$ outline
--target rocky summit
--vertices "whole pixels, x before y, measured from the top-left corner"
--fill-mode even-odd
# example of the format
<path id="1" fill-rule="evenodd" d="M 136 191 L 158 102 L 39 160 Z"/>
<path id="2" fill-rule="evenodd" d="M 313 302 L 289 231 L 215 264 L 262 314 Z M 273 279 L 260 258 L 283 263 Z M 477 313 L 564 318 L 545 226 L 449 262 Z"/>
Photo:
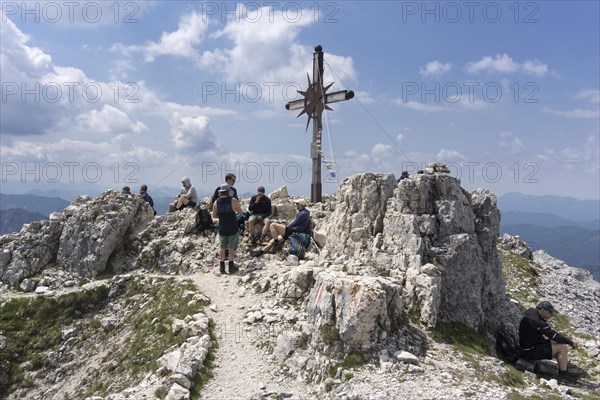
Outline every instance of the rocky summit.
<path id="1" fill-rule="evenodd" d="M 138 197 L 110 190 L 95 198 L 80 196 L 61 213 L 53 213 L 48 220 L 27 224 L 19 232 L 0 237 L 0 397 L 12 399 L 79 399 L 102 400 L 133 399 L 346 399 L 600 399 L 600 286 L 586 270 L 571 267 L 540 250 L 534 252 L 518 237 L 498 235 L 501 217 L 494 194 L 482 188 L 469 194 L 442 164 L 432 164 L 423 172 L 397 182 L 393 174 L 362 173 L 343 180 L 335 197 L 326 196 L 321 204 L 307 204 L 312 216 L 313 238 L 304 258 L 275 253 L 253 258 L 243 242 L 235 257 L 241 271 L 234 275 L 218 274 L 218 240 L 215 232 L 196 232 L 194 210 L 190 209 L 155 217 L 150 207 Z M 550 321 L 558 331 L 580 342 L 580 349 L 570 351 L 569 369 L 580 377 L 576 384 L 557 380 L 555 362 L 525 368 L 503 361 L 496 351 L 494 333 L 501 328 L 514 340 L 523 311 L 543 300 L 550 300 L 561 313 Z M 273 220 L 288 223 L 295 214 L 294 200 L 283 187 L 272 193 Z"/>

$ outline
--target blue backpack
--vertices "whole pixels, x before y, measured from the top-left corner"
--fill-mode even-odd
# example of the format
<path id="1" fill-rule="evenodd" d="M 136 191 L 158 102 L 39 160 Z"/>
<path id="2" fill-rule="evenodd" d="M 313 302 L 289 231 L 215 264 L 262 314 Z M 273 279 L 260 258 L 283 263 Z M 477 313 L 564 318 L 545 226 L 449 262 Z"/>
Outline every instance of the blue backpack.
<path id="1" fill-rule="evenodd" d="M 286 257 L 289 255 L 296 255 L 300 261 L 301 260 L 304 259 L 306 249 L 310 242 L 310 235 L 303 233 L 293 233 L 289 238 L 284 247 L 282 251 L 282 256 Z"/>

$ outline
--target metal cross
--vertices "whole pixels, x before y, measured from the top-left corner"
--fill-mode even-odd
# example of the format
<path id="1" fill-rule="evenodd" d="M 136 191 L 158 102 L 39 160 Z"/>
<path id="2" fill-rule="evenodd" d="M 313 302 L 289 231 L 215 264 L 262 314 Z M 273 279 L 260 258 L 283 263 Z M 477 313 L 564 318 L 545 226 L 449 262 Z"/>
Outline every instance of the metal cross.
<path id="1" fill-rule="evenodd" d="M 298 91 L 304 98 L 299 100 L 293 101 L 286 104 L 286 109 L 291 110 L 303 109 L 298 116 L 299 117 L 304 114 L 308 116 L 306 131 L 311 120 L 313 120 L 313 136 L 310 149 L 312 164 L 311 203 L 322 202 L 321 164 L 322 116 L 323 110 L 332 110 L 327 104 L 353 99 L 355 93 L 350 90 L 344 90 L 331 93 L 326 93 L 333 83 L 323 87 L 323 53 L 321 45 L 317 45 L 314 50 L 313 59 L 313 79 L 311 84 L 310 78 L 307 73 L 308 83 L 308 87 L 306 91 Z"/>

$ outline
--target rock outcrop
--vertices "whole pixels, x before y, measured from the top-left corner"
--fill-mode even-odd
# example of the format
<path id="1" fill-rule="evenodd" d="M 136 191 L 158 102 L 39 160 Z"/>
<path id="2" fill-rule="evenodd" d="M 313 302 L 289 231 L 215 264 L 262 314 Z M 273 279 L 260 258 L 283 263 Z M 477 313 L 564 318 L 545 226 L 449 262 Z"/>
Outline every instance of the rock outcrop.
<path id="1" fill-rule="evenodd" d="M 496 249 L 500 217 L 495 196 L 489 191 L 480 189 L 471 194 L 462 189 L 458 180 L 448 175 L 441 165 L 433 165 L 424 172 L 403 180 L 397 185 L 392 175 L 362 174 L 343 180 L 338 193 L 338 201 L 328 229 L 327 258 L 350 256 L 354 259 L 355 269 L 350 272 L 363 274 L 367 271 L 384 276 L 403 287 L 403 306 L 406 313 L 417 312 L 422 323 L 433 328 L 438 322 L 461 323 L 475 329 L 487 324 L 492 327 L 507 325 L 514 327 L 518 321 L 518 311 L 505 295 L 500 261 Z"/>
<path id="2" fill-rule="evenodd" d="M 0 240 L 1 249 L 0 268 L 0 277 L 2 282 L 15 285 L 55 263 L 65 270 L 73 272 L 82 277 L 92 278 L 106 269 L 109 264 L 113 272 L 118 271 L 119 253 L 123 252 L 124 244 L 128 242 L 154 218 L 152 210 L 147 203 L 137 196 L 123 195 L 111 189 L 94 199 L 88 196 L 80 196 L 61 213 L 53 213 L 48 221 L 35 222 L 24 226 L 20 233 L 3 236 Z"/>

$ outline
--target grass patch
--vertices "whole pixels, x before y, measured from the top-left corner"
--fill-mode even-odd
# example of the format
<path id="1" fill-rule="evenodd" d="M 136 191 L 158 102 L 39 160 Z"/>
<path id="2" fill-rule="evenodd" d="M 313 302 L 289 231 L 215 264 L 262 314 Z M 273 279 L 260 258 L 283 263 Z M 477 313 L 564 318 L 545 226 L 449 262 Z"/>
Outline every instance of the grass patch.
<path id="1" fill-rule="evenodd" d="M 503 277 L 507 288 L 513 289 L 507 294 L 522 304 L 521 308 L 527 304 L 538 303 L 540 299 L 535 296 L 535 289 L 539 282 L 539 273 L 534 264 L 511 251 L 498 248 L 498 254 L 501 256 Z"/>
<path id="2" fill-rule="evenodd" d="M 489 344 L 485 338 L 485 332 L 475 330 L 461 323 L 451 323 L 438 322 L 432 334 L 434 339 L 450 344 L 456 350 L 464 354 L 490 355 L 489 350 Z"/>
<path id="3" fill-rule="evenodd" d="M 61 343 L 61 332 L 64 327 L 70 326 L 79 321 L 84 322 L 78 329 L 83 329 L 86 322 L 91 321 L 91 314 L 103 308 L 106 303 L 109 288 L 105 286 L 99 286 L 93 289 L 64 295 L 57 298 L 40 297 L 11 299 L 5 302 L 0 315 L 0 330 L 7 339 L 7 347 L 0 351 L 0 359 L 8 361 L 11 366 L 7 373 L 7 385 L 0 385 L 0 399 L 16 390 L 16 386 L 23 387 L 32 387 L 33 383 L 24 378 L 24 372 L 35 371 L 50 368 L 46 355 L 50 351 L 56 350 Z"/>
<path id="4" fill-rule="evenodd" d="M 346 356 L 342 362 L 333 365 L 329 367 L 328 373 L 330 377 L 334 377 L 336 374 L 338 369 L 341 368 L 347 370 L 357 368 L 365 364 L 366 362 L 363 354 L 357 351 L 353 351 Z"/>

